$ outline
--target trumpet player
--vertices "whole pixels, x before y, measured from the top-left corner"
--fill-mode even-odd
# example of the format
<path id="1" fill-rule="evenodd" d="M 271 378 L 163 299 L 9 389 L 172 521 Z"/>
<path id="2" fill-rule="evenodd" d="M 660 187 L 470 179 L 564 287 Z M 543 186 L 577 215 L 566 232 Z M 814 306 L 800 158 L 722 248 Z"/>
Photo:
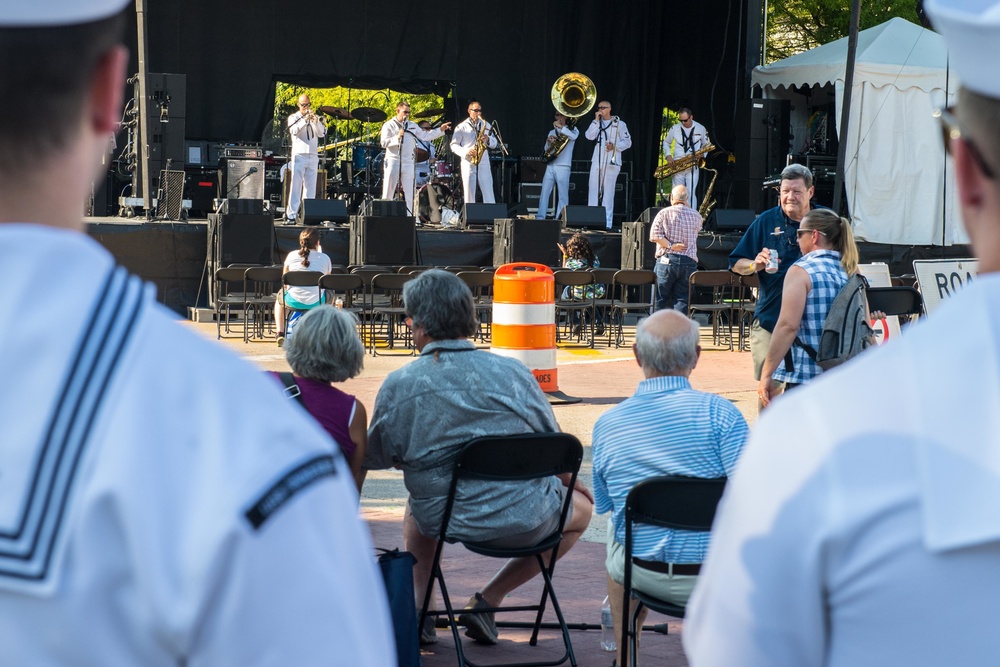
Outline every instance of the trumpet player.
<path id="1" fill-rule="evenodd" d="M 461 171 L 465 202 L 473 204 L 476 200 L 476 189 L 478 185 L 484 203 L 495 203 L 492 175 L 488 150 L 498 147 L 498 142 L 489 125 L 482 117 L 482 106 L 477 100 L 472 100 L 468 107 L 469 117 L 456 126 L 450 145 L 451 151 L 461 159 Z"/>
<path id="2" fill-rule="evenodd" d="M 596 142 L 592 158 L 589 182 L 589 206 L 603 205 L 606 210 L 606 229 L 611 230 L 616 181 L 621 168 L 623 151 L 631 147 L 632 143 L 626 123 L 616 116 L 611 116 L 611 104 L 607 101 L 600 101 L 597 107 L 594 119 L 586 131 L 585 137 Z"/>
<path id="3" fill-rule="evenodd" d="M 547 206 L 554 185 L 557 192 L 557 202 L 553 216 L 558 217 L 563 208 L 568 204 L 568 197 L 571 162 L 574 144 L 579 135 L 579 129 L 568 125 L 568 117 L 557 111 L 553 124 L 553 128 L 548 134 L 544 151 L 548 152 L 560 135 L 566 138 L 567 142 L 558 154 L 548 164 L 543 178 L 536 219 L 544 219 L 547 214 Z"/>
<path id="4" fill-rule="evenodd" d="M 678 117 L 679 122 L 673 125 L 668 131 L 663 142 L 663 151 L 668 165 L 676 159 L 695 152 L 711 143 L 705 127 L 694 120 L 692 112 L 689 108 L 684 107 L 679 110 Z M 689 194 L 689 206 L 698 211 L 696 190 L 699 179 L 700 170 L 697 164 L 690 169 L 676 173 L 672 177 L 674 186 L 685 185 Z"/>
<path id="5" fill-rule="evenodd" d="M 290 222 L 295 221 L 302 198 L 315 198 L 318 166 L 317 140 L 326 135 L 326 126 L 311 109 L 311 101 L 308 95 L 303 94 L 298 97 L 298 111 L 290 115 L 287 122 L 291 138 L 291 184 L 288 205 L 285 212 L 286 219 Z"/>
<path id="6" fill-rule="evenodd" d="M 381 129 L 381 145 L 386 151 L 384 168 L 382 199 L 391 199 L 397 188 L 401 187 L 404 199 L 411 215 L 415 215 L 417 209 L 414 199 L 414 154 L 417 141 L 431 141 L 441 136 L 451 127 L 450 123 L 443 123 L 440 128 L 426 131 L 410 120 L 410 105 L 403 100 L 397 104 L 396 115 L 385 122 Z"/>

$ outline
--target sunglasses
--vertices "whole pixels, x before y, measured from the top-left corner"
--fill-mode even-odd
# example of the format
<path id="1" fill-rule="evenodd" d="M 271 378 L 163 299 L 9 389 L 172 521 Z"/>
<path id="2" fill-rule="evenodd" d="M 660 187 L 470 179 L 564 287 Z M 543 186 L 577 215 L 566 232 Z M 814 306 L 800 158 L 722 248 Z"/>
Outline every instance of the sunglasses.
<path id="1" fill-rule="evenodd" d="M 940 122 L 944 147 L 948 154 L 952 155 L 952 142 L 957 139 L 962 139 L 972 155 L 977 165 L 985 176 L 990 179 L 995 179 L 995 173 L 983 157 L 978 148 L 969 137 L 963 136 L 958 120 L 952 113 L 953 106 L 946 109 L 936 108 L 932 113 Z"/>
<path id="2" fill-rule="evenodd" d="M 598 106 L 597 109 L 600 110 L 610 109 L 610 107 L 608 106 Z"/>
<path id="3" fill-rule="evenodd" d="M 803 235 L 815 232 L 825 237 L 826 235 L 825 233 L 819 230 L 813 229 L 807 229 L 801 228 L 796 231 L 796 237 L 800 239 Z"/>
<path id="4" fill-rule="evenodd" d="M 693 119 L 689 117 L 690 118 L 680 119 L 678 120 L 682 123 L 687 123 L 691 121 Z"/>
<path id="5" fill-rule="evenodd" d="M 470 111 L 473 112 L 480 112 L 483 110 L 480 108 L 471 108 Z"/>

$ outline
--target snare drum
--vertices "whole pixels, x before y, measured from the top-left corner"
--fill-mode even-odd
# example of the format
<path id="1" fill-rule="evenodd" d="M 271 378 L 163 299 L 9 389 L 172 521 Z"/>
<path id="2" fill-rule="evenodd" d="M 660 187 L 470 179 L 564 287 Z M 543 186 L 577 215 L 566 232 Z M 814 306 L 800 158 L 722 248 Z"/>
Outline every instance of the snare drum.
<path id="1" fill-rule="evenodd" d="M 439 159 L 432 168 L 432 179 L 436 182 L 449 182 L 452 174 L 452 168 L 450 163 Z"/>
<path id="2" fill-rule="evenodd" d="M 452 193 L 447 186 L 437 183 L 429 183 L 420 189 L 417 196 L 419 218 L 423 223 L 442 224 L 442 210 L 451 206 Z"/>

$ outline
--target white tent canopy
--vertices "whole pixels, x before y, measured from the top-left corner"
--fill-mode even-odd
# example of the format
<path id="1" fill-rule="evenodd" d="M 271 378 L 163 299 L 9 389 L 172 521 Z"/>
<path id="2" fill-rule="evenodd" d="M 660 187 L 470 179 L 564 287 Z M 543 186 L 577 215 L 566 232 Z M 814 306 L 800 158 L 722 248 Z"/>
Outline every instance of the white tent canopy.
<path id="1" fill-rule="evenodd" d="M 945 154 L 937 122 L 931 115 L 934 108 L 952 100 L 959 83 L 953 74 L 948 77 L 946 45 L 939 35 L 898 17 L 859 33 L 847 141 L 845 180 L 848 205 L 857 238 L 875 243 L 933 245 L 969 242 L 960 224 L 951 161 Z M 792 87 L 834 87 L 836 96 L 837 128 L 839 132 L 847 55 L 847 37 L 754 70 L 751 80 L 762 87 L 765 97 L 791 99 L 798 97 Z"/>

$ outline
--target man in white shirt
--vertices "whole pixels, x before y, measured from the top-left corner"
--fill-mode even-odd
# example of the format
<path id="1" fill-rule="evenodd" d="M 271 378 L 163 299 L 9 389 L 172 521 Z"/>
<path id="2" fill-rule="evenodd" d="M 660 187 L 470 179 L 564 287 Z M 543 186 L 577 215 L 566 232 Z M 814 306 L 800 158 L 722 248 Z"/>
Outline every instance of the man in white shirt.
<path id="1" fill-rule="evenodd" d="M 695 152 L 707 146 L 711 143 L 705 127 L 694 119 L 690 109 L 685 107 L 679 110 L 678 117 L 679 122 L 673 125 L 668 131 L 663 142 L 663 153 L 669 165 L 676 159 Z M 673 175 L 673 186 L 682 185 L 687 187 L 689 194 L 689 204 L 694 210 L 698 209 L 696 188 L 699 180 L 700 169 L 696 165 L 692 168 Z"/>
<path id="2" fill-rule="evenodd" d="M 410 214 L 415 215 L 418 208 L 414 199 L 414 154 L 417 141 L 431 141 L 442 136 L 452 125 L 447 122 L 442 124 L 439 129 L 426 131 L 416 124 L 409 120 L 410 106 L 407 102 L 398 102 L 396 115 L 385 122 L 381 129 L 381 145 L 386 151 L 383 182 L 382 199 L 392 199 L 399 188 L 402 192 L 403 199 L 407 204 Z"/>
<path id="3" fill-rule="evenodd" d="M 468 109 L 469 117 L 460 123 L 455 129 L 450 146 L 453 153 L 461 159 L 461 171 L 465 203 L 474 203 L 476 199 L 477 185 L 484 203 L 495 203 L 492 174 L 488 149 L 498 148 L 498 141 L 489 124 L 482 117 L 482 105 L 476 100 L 471 100 Z M 479 154 L 478 165 L 471 164 L 474 154 Z M 481 145 L 477 147 L 477 140 Z"/>
<path id="4" fill-rule="evenodd" d="M 579 135 L 579 129 L 569 124 L 566 116 L 557 111 L 553 125 L 553 129 L 549 131 L 544 150 L 546 154 L 554 150 L 560 151 L 548 164 L 543 179 L 536 219 L 545 219 L 550 196 L 554 185 L 557 192 L 557 202 L 553 216 L 558 218 L 562 210 L 568 203 L 570 171 L 573 150 L 575 142 Z M 560 150 L 552 148 L 560 137 L 565 142 Z"/>
<path id="5" fill-rule="evenodd" d="M 626 123 L 616 116 L 611 117 L 611 104 L 607 101 L 600 101 L 597 107 L 594 119 L 585 133 L 586 138 L 596 142 L 593 152 L 589 183 L 589 206 L 603 205 L 606 210 L 606 229 L 611 230 L 616 183 L 622 164 L 622 152 L 631 147 L 632 142 Z"/>
<path id="6" fill-rule="evenodd" d="M 0 0 L 0 60 L 21 65 L 0 68 L 0 96 L 8 100 L 24 94 L 47 110 L 60 141 L 34 131 L 38 121 L 11 106 L 0 110 L 0 279 L 7 289 L 1 308 L 0 376 L 12 380 L 0 403 L 0 665 L 217 665 L 266 666 L 328 664 L 382 666 L 396 663 L 383 585 L 372 559 L 369 532 L 357 518 L 357 491 L 336 444 L 256 368 L 179 325 L 175 314 L 157 304 L 153 288 L 115 264 L 114 257 L 84 233 L 82 212 L 110 133 L 118 127 L 128 58 L 124 37 L 132 4 L 126 0 Z"/>
<path id="7" fill-rule="evenodd" d="M 923 7 L 948 46 L 949 58 L 961 83 L 955 114 L 940 115 L 951 152 L 963 219 L 979 263 L 979 277 L 900 339 L 863 355 L 782 399 L 762 416 L 721 504 L 708 556 L 689 608 L 682 639 L 692 667 L 724 665 L 761 666 L 987 665 L 996 663 L 1000 645 L 994 619 L 1000 614 L 1000 431 L 1000 185 L 1000 68 L 995 46 L 1000 36 L 1000 4 L 995 0 L 928 0 Z"/>
<path id="8" fill-rule="evenodd" d="M 311 101 L 308 95 L 302 94 L 298 99 L 299 110 L 289 116 L 287 122 L 291 138 L 291 165 L 292 177 L 288 205 L 285 216 L 288 221 L 295 222 L 301 200 L 315 198 L 318 167 L 318 139 L 326 135 L 326 125 L 311 111 Z"/>
<path id="9" fill-rule="evenodd" d="M 417 140 L 414 152 L 415 189 L 419 189 L 425 185 L 430 181 L 431 169 L 437 162 L 436 148 L 434 142 L 429 140 Z M 433 128 L 429 121 L 424 120 L 419 123 L 419 127 L 426 132 L 430 132 Z"/>

